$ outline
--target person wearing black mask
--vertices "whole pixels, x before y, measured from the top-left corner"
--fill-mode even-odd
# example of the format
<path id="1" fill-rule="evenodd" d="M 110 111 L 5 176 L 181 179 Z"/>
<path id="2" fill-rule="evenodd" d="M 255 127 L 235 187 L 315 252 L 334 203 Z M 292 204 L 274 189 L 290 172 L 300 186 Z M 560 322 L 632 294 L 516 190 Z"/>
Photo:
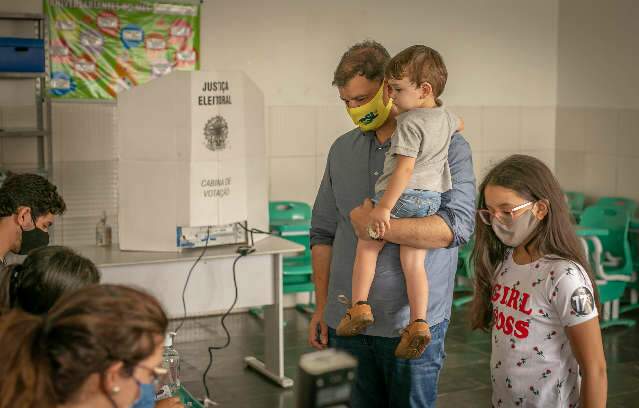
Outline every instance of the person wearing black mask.
<path id="1" fill-rule="evenodd" d="M 10 252 L 24 256 L 34 249 L 49 245 L 49 229 L 53 223 L 55 216 L 63 214 L 66 209 L 66 204 L 58 192 L 56 187 L 45 178 L 34 174 L 13 174 L 8 177 L 0 189 L 0 262 L 5 265 L 5 256 Z"/>

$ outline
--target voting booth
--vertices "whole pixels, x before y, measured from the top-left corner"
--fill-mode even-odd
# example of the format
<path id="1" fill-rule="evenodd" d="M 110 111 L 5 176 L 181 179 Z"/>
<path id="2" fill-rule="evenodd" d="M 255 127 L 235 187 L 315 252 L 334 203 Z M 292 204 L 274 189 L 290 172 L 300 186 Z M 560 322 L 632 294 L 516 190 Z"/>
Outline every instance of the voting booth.
<path id="1" fill-rule="evenodd" d="M 249 78 L 241 72 L 206 71 L 188 72 L 175 71 L 170 74 L 119 94 L 117 104 L 119 203 L 119 241 L 121 250 L 174 251 L 185 248 L 246 242 L 247 236 L 244 226 L 268 229 L 268 184 L 265 139 L 263 94 Z"/>

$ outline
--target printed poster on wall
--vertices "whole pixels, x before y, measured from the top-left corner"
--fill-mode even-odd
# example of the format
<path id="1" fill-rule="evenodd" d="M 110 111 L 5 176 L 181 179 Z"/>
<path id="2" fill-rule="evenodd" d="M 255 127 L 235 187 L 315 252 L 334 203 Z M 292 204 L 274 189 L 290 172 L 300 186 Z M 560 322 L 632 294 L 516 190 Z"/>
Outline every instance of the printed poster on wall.
<path id="1" fill-rule="evenodd" d="M 44 9 L 49 21 L 50 93 L 54 99 L 114 99 L 119 92 L 144 83 L 167 74 L 174 70 L 192 71 L 199 69 L 199 56 L 200 8 L 198 4 L 172 2 L 133 0 L 44 0 Z"/>

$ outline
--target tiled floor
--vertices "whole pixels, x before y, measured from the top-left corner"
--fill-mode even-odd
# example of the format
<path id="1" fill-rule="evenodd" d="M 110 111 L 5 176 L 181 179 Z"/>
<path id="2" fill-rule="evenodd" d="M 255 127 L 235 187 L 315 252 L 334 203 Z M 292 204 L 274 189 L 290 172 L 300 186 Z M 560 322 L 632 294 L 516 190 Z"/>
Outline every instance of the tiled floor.
<path id="1" fill-rule="evenodd" d="M 246 312 L 229 316 L 227 323 L 232 335 L 232 342 L 227 349 L 214 352 L 213 366 L 208 375 L 208 382 L 212 397 L 222 407 L 280 408 L 295 407 L 295 389 L 283 390 L 270 383 L 254 372 L 244 367 L 243 357 L 249 354 L 261 358 L 264 335 L 261 323 Z M 489 407 L 490 389 L 489 361 L 490 355 L 490 345 L 489 336 L 478 332 L 471 332 L 466 325 L 466 309 L 453 312 L 446 340 L 447 358 L 440 378 L 438 407 Z M 608 366 L 609 392 L 608 407 L 639 407 L 639 324 L 631 329 L 611 328 L 604 331 L 605 350 Z M 225 341 L 218 316 L 187 320 L 178 338 L 176 345 L 182 357 L 182 382 L 197 398 L 204 395 L 201 378 L 208 361 L 207 347 L 212 340 L 217 346 Z M 286 310 L 285 347 L 286 354 L 285 367 L 286 375 L 295 378 L 298 358 L 306 352 L 311 351 L 306 342 L 308 317 L 292 309 Z M 639 320 L 639 311 L 627 316 Z"/>

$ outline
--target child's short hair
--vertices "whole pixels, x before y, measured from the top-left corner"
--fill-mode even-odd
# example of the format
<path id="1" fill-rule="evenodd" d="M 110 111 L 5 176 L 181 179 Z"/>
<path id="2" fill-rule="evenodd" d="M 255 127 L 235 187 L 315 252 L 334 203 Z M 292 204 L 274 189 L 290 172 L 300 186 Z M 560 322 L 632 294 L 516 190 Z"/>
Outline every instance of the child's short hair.
<path id="1" fill-rule="evenodd" d="M 427 81 L 431 86 L 436 99 L 443 93 L 446 84 L 448 73 L 441 54 L 435 50 L 425 45 L 414 45 L 400 52 L 391 59 L 386 67 L 385 74 L 386 79 L 401 79 L 407 76 L 411 83 L 420 86 Z"/>

